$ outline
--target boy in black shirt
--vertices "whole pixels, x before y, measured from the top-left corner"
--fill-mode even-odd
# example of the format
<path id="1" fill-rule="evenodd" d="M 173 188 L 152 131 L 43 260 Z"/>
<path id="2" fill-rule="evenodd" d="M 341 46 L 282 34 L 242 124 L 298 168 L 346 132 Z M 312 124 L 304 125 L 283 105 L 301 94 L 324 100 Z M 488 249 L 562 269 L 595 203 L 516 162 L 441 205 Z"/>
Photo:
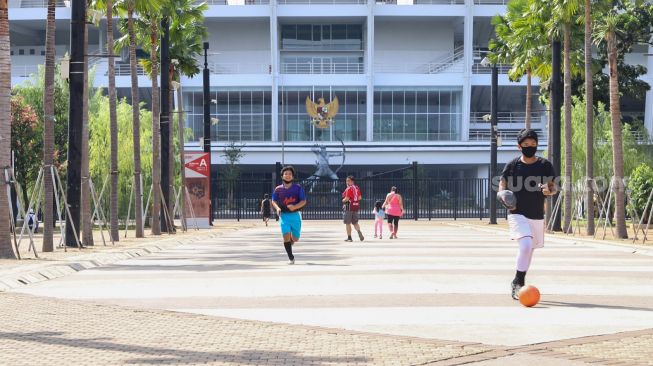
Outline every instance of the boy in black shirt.
<path id="1" fill-rule="evenodd" d="M 551 163 L 544 158 L 535 156 L 538 144 L 538 137 L 536 131 L 529 129 L 521 130 L 518 136 L 518 147 L 522 154 L 507 164 L 502 172 L 499 190 L 509 190 L 513 192 L 517 200 L 516 209 L 509 211 L 508 220 L 511 239 L 519 242 L 519 250 L 517 260 L 517 269 L 515 277 L 511 284 L 512 294 L 512 299 L 518 299 L 518 292 L 525 283 L 525 276 L 530 266 L 534 249 L 543 247 L 544 241 L 544 210 L 545 196 L 553 195 L 558 191 L 555 182 L 556 174 Z"/>

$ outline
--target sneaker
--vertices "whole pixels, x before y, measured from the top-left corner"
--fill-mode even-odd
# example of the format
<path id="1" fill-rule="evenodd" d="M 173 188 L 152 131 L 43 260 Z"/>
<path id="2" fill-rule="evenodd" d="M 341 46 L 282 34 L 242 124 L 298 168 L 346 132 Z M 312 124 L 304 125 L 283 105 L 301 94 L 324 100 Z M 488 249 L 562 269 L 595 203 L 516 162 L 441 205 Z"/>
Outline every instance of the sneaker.
<path id="1" fill-rule="evenodd" d="M 377 238 L 377 235 L 375 233 L 374 238 Z"/>
<path id="2" fill-rule="evenodd" d="M 352 242 L 354 241 L 350 238 L 348 238 L 343 241 L 347 242 Z"/>
<path id="3" fill-rule="evenodd" d="M 364 237 L 362 233 L 362 231 L 361 233 L 359 230 L 358 235 L 360 241 L 364 241 Z"/>
<path id="4" fill-rule="evenodd" d="M 522 286 L 513 282 L 511 282 L 511 288 L 512 292 L 511 295 L 514 300 L 519 300 L 519 292 L 522 287 Z"/>
<path id="5" fill-rule="evenodd" d="M 382 239 L 382 236 L 379 236 L 379 239 Z"/>
<path id="6" fill-rule="evenodd" d="M 295 264 L 295 260 L 294 259 L 290 259 L 288 262 L 289 265 L 293 265 Z"/>

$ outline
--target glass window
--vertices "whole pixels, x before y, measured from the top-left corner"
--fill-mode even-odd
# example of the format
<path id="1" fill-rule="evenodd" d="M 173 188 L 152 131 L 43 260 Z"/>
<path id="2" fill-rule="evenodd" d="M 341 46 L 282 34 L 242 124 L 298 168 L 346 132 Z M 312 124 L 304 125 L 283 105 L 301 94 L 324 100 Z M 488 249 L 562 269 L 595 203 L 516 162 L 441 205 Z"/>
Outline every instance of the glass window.
<path id="1" fill-rule="evenodd" d="M 311 41 L 312 38 L 311 25 L 298 25 L 297 28 L 297 40 L 306 41 Z"/>
<path id="2" fill-rule="evenodd" d="M 374 124 L 374 139 L 380 141 L 390 140 L 399 141 L 451 141 L 460 139 L 459 133 L 462 120 L 462 94 L 460 90 L 440 88 L 428 89 L 388 88 L 377 89 L 374 94 L 375 103 Z"/>
<path id="3" fill-rule="evenodd" d="M 313 40 L 314 42 L 318 42 L 322 41 L 321 26 L 319 25 L 313 25 Z"/>
<path id="4" fill-rule="evenodd" d="M 332 39 L 335 40 L 345 40 L 347 37 L 347 30 L 346 25 L 342 24 L 335 24 L 333 25 L 332 26 Z"/>

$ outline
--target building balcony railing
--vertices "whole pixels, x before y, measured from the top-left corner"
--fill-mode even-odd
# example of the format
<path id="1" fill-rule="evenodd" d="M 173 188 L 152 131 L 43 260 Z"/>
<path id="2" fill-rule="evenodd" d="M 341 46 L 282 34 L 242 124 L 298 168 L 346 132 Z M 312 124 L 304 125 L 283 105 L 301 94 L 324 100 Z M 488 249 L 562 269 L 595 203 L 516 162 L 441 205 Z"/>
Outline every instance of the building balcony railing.
<path id="1" fill-rule="evenodd" d="M 473 3 L 476 5 L 505 5 L 507 4 L 509 0 L 473 0 Z"/>
<path id="2" fill-rule="evenodd" d="M 364 73 L 364 63 L 283 63 L 281 66 L 281 72 L 285 74 L 360 74 Z"/>
<path id="3" fill-rule="evenodd" d="M 465 0 L 376 0 L 376 4 L 387 5 L 464 5 Z"/>
<path id="4" fill-rule="evenodd" d="M 399 73 L 420 74 L 424 74 L 453 73 L 460 73 L 464 71 L 463 62 L 445 62 L 443 63 L 414 63 L 392 64 L 375 64 L 375 72 L 380 73 Z"/>
<path id="5" fill-rule="evenodd" d="M 269 0 L 198 0 L 194 3 L 198 4 L 205 3 L 208 5 L 269 5 Z"/>
<path id="6" fill-rule="evenodd" d="M 47 8 L 48 4 L 48 0 L 9 0 L 8 5 L 9 8 Z M 70 7 L 70 0 L 56 0 L 55 5 L 57 7 Z"/>
<path id="7" fill-rule="evenodd" d="M 526 112 L 497 112 L 497 121 L 501 124 L 509 124 L 518 125 L 514 127 L 523 126 L 525 122 L 526 116 Z M 478 127 L 488 128 L 490 127 L 490 123 L 489 119 L 490 113 L 489 111 L 476 111 L 470 113 L 470 123 L 481 125 Z M 535 125 L 540 123 L 545 124 L 547 120 L 547 113 L 538 111 L 539 112 L 531 112 L 531 123 Z"/>
<path id="8" fill-rule="evenodd" d="M 469 134 L 469 141 L 485 141 L 489 142 L 491 139 L 491 133 L 490 129 L 486 130 L 470 129 Z M 516 142 L 520 130 L 516 129 L 517 130 L 501 130 L 497 131 L 497 137 L 503 141 Z M 539 139 L 540 144 L 544 143 L 548 140 L 548 136 L 541 130 L 536 129 Z"/>
<path id="9" fill-rule="evenodd" d="M 11 76 L 14 77 L 29 77 L 33 74 L 37 74 L 39 65 L 38 64 L 26 65 L 27 64 L 20 65 L 16 65 L 12 64 L 11 69 Z"/>
<path id="10" fill-rule="evenodd" d="M 130 70 L 130 65 L 128 64 L 115 64 L 115 75 L 118 76 L 129 76 L 131 75 Z M 137 74 L 140 75 L 146 75 L 145 71 L 141 65 L 137 63 Z"/>
<path id="11" fill-rule="evenodd" d="M 300 4 L 307 5 L 305 4 L 312 5 L 321 5 L 336 4 L 340 5 L 342 4 L 346 5 L 357 4 L 361 5 L 363 4 L 367 4 L 367 0 L 277 0 L 278 4 L 283 5 L 289 5 Z"/>
<path id="12" fill-rule="evenodd" d="M 212 74 L 271 74 L 271 65 L 263 63 L 209 63 L 209 69 Z"/>
<path id="13" fill-rule="evenodd" d="M 472 73 L 475 74 L 490 74 L 492 69 L 493 68 L 481 65 L 482 59 L 488 55 L 488 51 L 484 50 L 474 50 L 473 54 L 473 58 Z M 497 66 L 499 74 L 507 74 L 512 67 L 511 65 L 507 64 L 498 64 Z"/>

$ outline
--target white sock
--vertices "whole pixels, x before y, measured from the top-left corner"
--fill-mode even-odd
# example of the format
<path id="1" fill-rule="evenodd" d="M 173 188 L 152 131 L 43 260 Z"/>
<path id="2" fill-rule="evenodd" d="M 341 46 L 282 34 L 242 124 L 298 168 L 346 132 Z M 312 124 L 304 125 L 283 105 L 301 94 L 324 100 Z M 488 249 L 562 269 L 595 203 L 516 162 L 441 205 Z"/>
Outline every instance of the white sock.
<path id="1" fill-rule="evenodd" d="M 529 268 L 531 263 L 534 249 L 533 246 L 533 239 L 530 237 L 523 237 L 518 240 L 519 246 L 519 250 L 517 258 L 517 271 L 527 272 Z"/>

